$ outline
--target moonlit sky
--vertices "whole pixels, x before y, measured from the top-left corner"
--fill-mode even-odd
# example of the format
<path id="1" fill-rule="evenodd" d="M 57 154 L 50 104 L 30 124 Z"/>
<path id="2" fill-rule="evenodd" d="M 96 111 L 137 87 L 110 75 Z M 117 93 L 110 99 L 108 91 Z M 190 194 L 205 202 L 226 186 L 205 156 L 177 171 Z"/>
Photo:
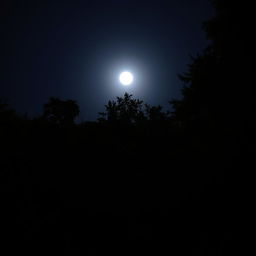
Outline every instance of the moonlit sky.
<path id="1" fill-rule="evenodd" d="M 0 98 L 8 100 L 11 106 L 21 113 L 27 112 L 29 116 L 34 116 L 42 113 L 42 106 L 50 96 L 77 100 L 81 110 L 80 120 L 96 120 L 98 112 L 104 110 L 104 105 L 109 100 L 128 92 L 139 98 L 151 104 L 160 104 L 166 107 L 169 100 L 180 96 L 181 82 L 177 79 L 177 74 L 186 71 L 186 66 L 189 62 L 189 55 L 194 55 L 202 50 L 207 44 L 204 33 L 201 29 L 202 22 L 213 16 L 213 9 L 207 0 L 103 0 L 59 0 L 5 0 L 0 2 L 1 26 L 1 61 Z M 134 76 L 134 81 L 131 86 L 121 86 L 119 79 L 120 72 L 129 70 Z"/>

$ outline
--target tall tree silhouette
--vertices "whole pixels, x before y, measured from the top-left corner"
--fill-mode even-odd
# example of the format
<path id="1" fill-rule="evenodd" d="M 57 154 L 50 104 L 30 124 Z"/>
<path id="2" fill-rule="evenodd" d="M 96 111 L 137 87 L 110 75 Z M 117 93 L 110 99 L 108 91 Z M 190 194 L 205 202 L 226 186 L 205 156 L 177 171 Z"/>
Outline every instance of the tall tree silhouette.
<path id="1" fill-rule="evenodd" d="M 174 117 L 185 124 L 193 122 L 193 120 L 207 122 L 211 125 L 219 126 L 223 129 L 232 131 L 235 130 L 240 132 L 252 126 L 254 103 L 253 95 L 255 80 L 254 72 L 255 50 L 253 35 L 252 10 L 252 4 L 248 1 L 242 4 L 234 1 L 228 1 L 212 0 L 216 10 L 216 16 L 204 24 L 203 27 L 207 36 L 211 41 L 210 45 L 200 54 L 192 59 L 192 63 L 188 67 L 188 71 L 179 78 L 185 83 L 182 92 L 183 98 L 180 100 L 175 100 L 171 102 L 174 108 Z"/>
<path id="2" fill-rule="evenodd" d="M 61 100 L 57 98 L 52 97 L 48 100 L 50 101 L 44 105 L 44 109 L 43 118 L 55 124 L 62 125 L 64 125 L 73 124 L 75 119 L 79 114 L 79 107 L 76 102 L 77 101 L 69 100 Z"/>

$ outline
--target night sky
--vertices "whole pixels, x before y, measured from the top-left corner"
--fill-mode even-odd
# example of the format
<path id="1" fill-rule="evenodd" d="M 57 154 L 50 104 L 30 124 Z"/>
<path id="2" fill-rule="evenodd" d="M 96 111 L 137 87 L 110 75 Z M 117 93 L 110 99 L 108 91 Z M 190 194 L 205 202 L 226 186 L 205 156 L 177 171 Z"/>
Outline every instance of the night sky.
<path id="1" fill-rule="evenodd" d="M 0 7 L 1 23 L 1 57 L 0 98 L 8 101 L 12 107 L 21 113 L 27 112 L 29 116 L 41 115 L 43 104 L 47 102 L 50 96 L 77 100 L 81 111 L 80 120 L 93 120 L 97 118 L 97 112 L 104 110 L 104 105 L 110 99 L 123 95 L 125 91 L 151 104 L 159 104 L 167 107 L 167 101 L 180 96 L 181 83 L 178 79 L 176 74 L 186 72 L 186 66 L 190 61 L 189 55 L 195 55 L 208 45 L 202 27 L 202 22 L 213 16 L 213 9 L 207 0 L 104 0 L 59 0 L 3 0 Z M 131 87 L 123 87 L 118 80 L 119 73 L 124 70 L 129 70 L 134 74 L 135 80 Z"/>

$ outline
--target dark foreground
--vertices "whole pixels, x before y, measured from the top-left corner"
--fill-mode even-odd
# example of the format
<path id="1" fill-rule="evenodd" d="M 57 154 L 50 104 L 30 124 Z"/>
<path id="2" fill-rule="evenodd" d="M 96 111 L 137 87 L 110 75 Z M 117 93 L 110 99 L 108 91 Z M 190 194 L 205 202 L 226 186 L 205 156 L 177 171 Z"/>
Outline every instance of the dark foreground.
<path id="1" fill-rule="evenodd" d="M 236 235 L 238 214 L 236 209 L 241 202 L 234 168 L 242 164 L 238 159 L 240 154 L 237 149 L 225 148 L 225 144 L 221 138 L 215 138 L 213 133 L 211 141 L 204 141 L 202 136 L 198 138 L 165 126 L 155 126 L 135 128 L 129 127 L 112 127 L 96 124 L 89 124 L 69 129 L 62 129 L 55 127 L 41 127 L 35 124 L 27 124 L 22 128 L 9 128 L 2 131 L 1 165 L 1 227 L 3 255 L 23 254 L 28 255 L 99 255 L 103 254 L 130 255 L 230 255 L 238 249 L 233 240 Z M 222 142 L 221 146 L 217 143 Z"/>

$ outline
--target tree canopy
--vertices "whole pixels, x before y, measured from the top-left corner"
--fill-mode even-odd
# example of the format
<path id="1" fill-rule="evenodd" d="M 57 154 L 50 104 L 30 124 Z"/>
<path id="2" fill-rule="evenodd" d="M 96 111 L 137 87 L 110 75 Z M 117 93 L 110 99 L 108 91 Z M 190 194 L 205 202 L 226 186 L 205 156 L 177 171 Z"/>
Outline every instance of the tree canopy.
<path id="1" fill-rule="evenodd" d="M 99 121 L 118 122 L 128 124 L 132 124 L 137 123 L 148 120 L 150 121 L 165 120 L 168 118 L 168 112 L 163 111 L 161 106 L 153 106 L 146 104 L 141 100 L 133 98 L 133 95 L 125 93 L 123 97 L 117 97 L 116 100 L 109 101 L 107 105 L 105 105 L 105 112 L 98 113 L 100 116 Z"/>
<path id="2" fill-rule="evenodd" d="M 80 110 L 79 111 L 79 107 L 76 102 L 77 101 L 71 100 L 61 100 L 57 98 L 52 97 L 48 100 L 50 101 L 44 105 L 44 107 L 43 118 L 50 122 L 54 123 L 55 124 L 62 125 L 73 124 L 75 119 L 79 114 Z"/>
<path id="3" fill-rule="evenodd" d="M 200 54 L 193 58 L 191 62 L 188 66 L 188 70 L 179 77 L 184 83 L 181 100 L 175 100 L 171 102 L 174 108 L 174 116 L 179 120 L 185 123 L 194 120 L 203 120 L 215 125 L 221 125 L 227 129 L 243 129 L 244 124 L 248 124 L 253 122 L 252 118 L 254 105 L 253 103 L 255 78 L 253 69 L 255 57 L 255 46 L 251 43 L 254 42 L 253 35 L 251 4 L 245 4 L 241 5 L 234 1 L 226 1 L 214 0 L 213 3 L 216 8 L 216 14 L 214 18 L 204 23 L 203 27 L 210 42 L 209 46 Z M 240 17 L 245 14 L 245 18 Z"/>

